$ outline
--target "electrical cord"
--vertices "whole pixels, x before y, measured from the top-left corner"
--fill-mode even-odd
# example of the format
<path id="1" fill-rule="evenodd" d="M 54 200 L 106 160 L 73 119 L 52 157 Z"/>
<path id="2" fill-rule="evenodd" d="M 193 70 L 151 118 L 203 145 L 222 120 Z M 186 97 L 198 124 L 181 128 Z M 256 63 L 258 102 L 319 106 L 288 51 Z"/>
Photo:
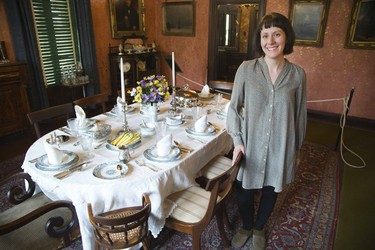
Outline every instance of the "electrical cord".
<path id="1" fill-rule="evenodd" d="M 343 111 L 340 117 L 340 127 L 341 131 L 340 140 L 340 155 L 343 162 L 347 165 L 351 167 L 360 169 L 366 167 L 366 164 L 362 157 L 347 147 L 344 142 L 344 129 L 345 131 L 347 112 L 345 111 L 349 109 L 348 105 L 349 99 L 349 95 L 345 96 L 347 97 L 342 98 L 330 99 L 322 100 L 318 100 L 306 101 L 309 103 L 324 102 L 339 101 L 343 101 Z M 354 165 L 347 162 L 344 156 L 343 149 L 347 150 L 350 153 L 358 158 L 362 163 L 362 165 Z"/>

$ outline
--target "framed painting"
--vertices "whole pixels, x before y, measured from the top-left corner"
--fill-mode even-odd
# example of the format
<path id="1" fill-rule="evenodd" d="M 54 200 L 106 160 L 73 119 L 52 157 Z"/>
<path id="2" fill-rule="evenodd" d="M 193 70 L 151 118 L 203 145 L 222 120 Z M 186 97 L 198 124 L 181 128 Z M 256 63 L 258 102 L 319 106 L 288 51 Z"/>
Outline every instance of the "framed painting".
<path id="1" fill-rule="evenodd" d="M 351 13 L 351 20 L 349 25 L 345 47 L 347 48 L 370 49 L 375 49 L 375 0 L 353 0 L 353 5 Z"/>
<path id="2" fill-rule="evenodd" d="M 296 38 L 295 45 L 308 46 L 323 47 L 323 42 L 324 34 L 326 26 L 328 9 L 329 5 L 329 0 L 313 0 L 309 1 L 303 0 L 290 0 L 290 5 L 289 18 L 294 29 Z"/>
<path id="3" fill-rule="evenodd" d="M 163 23 L 162 31 L 163 35 L 184 36 L 195 36 L 195 3 L 192 1 L 185 1 L 183 2 L 166 2 L 162 3 Z"/>
<path id="4" fill-rule="evenodd" d="M 144 12 L 144 0 L 109 0 L 112 38 L 135 37 L 141 37 L 145 35 Z"/>

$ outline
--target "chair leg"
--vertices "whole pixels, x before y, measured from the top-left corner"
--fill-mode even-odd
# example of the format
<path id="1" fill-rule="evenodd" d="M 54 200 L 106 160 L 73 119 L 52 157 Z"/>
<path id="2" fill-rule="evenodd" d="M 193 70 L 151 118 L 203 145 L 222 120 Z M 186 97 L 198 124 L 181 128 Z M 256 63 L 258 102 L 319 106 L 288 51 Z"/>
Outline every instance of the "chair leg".
<path id="1" fill-rule="evenodd" d="M 151 237 L 149 232 L 148 234 L 142 241 L 143 249 L 146 250 L 151 250 L 151 239 L 150 239 Z"/>
<path id="2" fill-rule="evenodd" d="M 223 242 L 223 244 L 226 249 L 230 248 L 230 243 L 226 235 L 225 229 L 224 226 L 224 218 L 227 217 L 226 214 L 225 207 L 221 206 L 218 210 L 216 215 L 219 232 Z"/>
<path id="3" fill-rule="evenodd" d="M 192 234 L 192 240 L 193 246 L 193 250 L 199 250 L 201 249 L 200 245 L 201 237 L 201 232 L 197 230 L 194 230 Z"/>
<path id="4" fill-rule="evenodd" d="M 224 203 L 223 212 L 223 216 L 224 224 L 228 227 L 226 228 L 233 229 L 233 225 L 230 223 L 228 215 L 225 204 Z"/>

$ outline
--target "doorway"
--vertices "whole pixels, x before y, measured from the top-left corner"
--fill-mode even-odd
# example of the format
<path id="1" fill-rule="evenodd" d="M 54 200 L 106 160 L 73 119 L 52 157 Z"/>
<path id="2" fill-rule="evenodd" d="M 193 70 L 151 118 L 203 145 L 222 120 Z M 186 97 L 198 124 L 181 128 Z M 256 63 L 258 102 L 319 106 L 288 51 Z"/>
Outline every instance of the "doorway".
<path id="1" fill-rule="evenodd" d="M 255 56 L 255 51 L 252 44 L 254 35 L 260 18 L 264 15 L 265 5 L 265 1 L 260 0 L 256 1 L 234 0 L 212 0 L 210 8 L 210 24 L 208 66 L 208 80 L 220 80 L 233 82 L 238 66 L 245 60 L 253 59 Z"/>

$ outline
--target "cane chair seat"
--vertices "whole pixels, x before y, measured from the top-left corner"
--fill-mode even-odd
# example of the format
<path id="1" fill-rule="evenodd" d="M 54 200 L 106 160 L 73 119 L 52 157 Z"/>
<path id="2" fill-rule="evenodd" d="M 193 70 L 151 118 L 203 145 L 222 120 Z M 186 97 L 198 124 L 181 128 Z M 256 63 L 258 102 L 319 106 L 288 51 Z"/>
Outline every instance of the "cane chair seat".
<path id="1" fill-rule="evenodd" d="M 142 206 L 127 207 L 95 215 L 93 213 L 91 204 L 88 204 L 88 210 L 90 221 L 94 229 L 96 248 L 102 247 L 108 249 L 117 249 L 130 247 L 142 242 L 144 250 L 150 249 L 150 236 L 148 226 L 148 220 L 151 210 L 151 203 L 147 194 L 143 194 L 142 202 Z"/>

